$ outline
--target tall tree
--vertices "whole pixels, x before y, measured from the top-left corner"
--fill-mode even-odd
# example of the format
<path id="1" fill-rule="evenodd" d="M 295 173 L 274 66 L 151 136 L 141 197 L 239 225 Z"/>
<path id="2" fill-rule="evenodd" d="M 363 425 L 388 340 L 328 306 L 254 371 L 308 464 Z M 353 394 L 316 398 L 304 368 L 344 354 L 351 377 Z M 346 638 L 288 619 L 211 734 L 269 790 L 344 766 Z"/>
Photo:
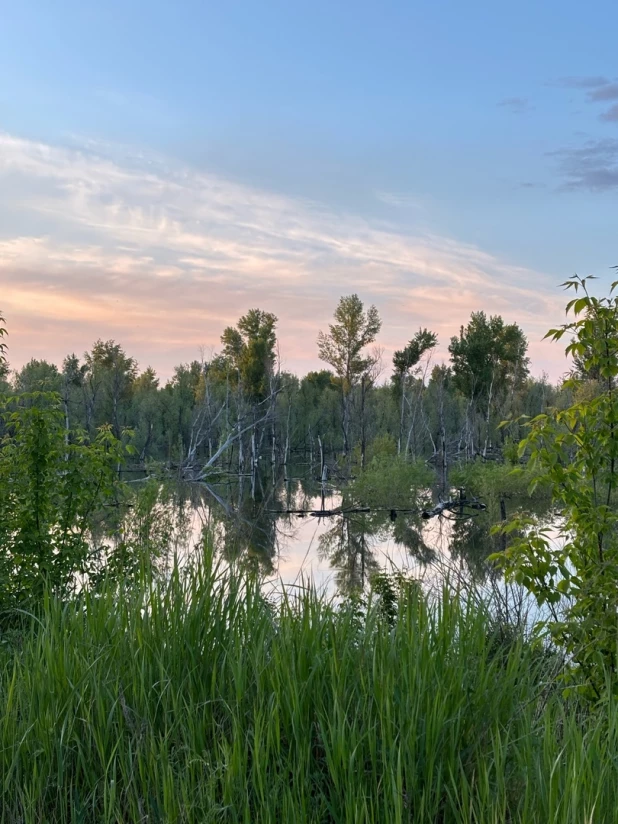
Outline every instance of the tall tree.
<path id="1" fill-rule="evenodd" d="M 135 380 L 133 384 L 133 420 L 136 425 L 136 447 L 142 462 L 146 459 L 154 439 L 156 426 L 162 416 L 162 410 L 159 402 L 159 381 L 153 368 L 149 366 Z"/>
<path id="2" fill-rule="evenodd" d="M 466 327 L 461 327 L 459 336 L 451 338 L 449 347 L 456 386 L 466 397 L 484 401 L 492 390 L 492 384 L 500 383 L 502 385 L 523 381 L 528 374 L 527 339 L 521 328 L 516 323 L 506 324 L 500 315 L 487 317 L 483 311 L 472 313 L 470 320 Z"/>
<path id="3" fill-rule="evenodd" d="M 115 437 L 119 438 L 125 422 L 126 403 L 130 398 L 132 386 L 137 374 L 137 362 L 127 355 L 122 347 L 113 340 L 103 341 L 97 339 L 91 351 L 84 356 L 86 365 L 84 386 L 87 391 L 87 404 L 89 408 L 88 423 L 90 427 L 105 423 L 111 423 Z"/>
<path id="4" fill-rule="evenodd" d="M 453 369 L 455 385 L 469 401 L 469 413 L 467 417 L 466 448 L 469 454 L 474 454 L 474 437 L 471 424 L 473 414 L 483 411 L 485 426 L 485 440 L 483 455 L 487 453 L 491 413 L 498 398 L 522 383 L 528 374 L 527 340 L 522 330 L 516 323 L 506 324 L 501 316 L 487 316 L 483 311 L 473 313 L 467 327 L 461 327 L 460 336 L 451 338 L 449 348 Z"/>
<path id="5" fill-rule="evenodd" d="M 256 468 L 266 428 L 257 426 L 268 418 L 270 422 L 272 454 L 275 452 L 274 416 L 277 392 L 275 387 L 276 347 L 277 341 L 275 332 L 277 320 L 276 315 L 257 309 L 252 309 L 240 318 L 236 326 L 226 328 L 221 337 L 224 361 L 230 368 L 228 376 L 237 383 L 237 419 L 235 439 L 238 443 L 238 455 L 239 471 L 243 471 L 245 456 L 243 445 L 243 433 L 250 431 L 252 471 Z M 252 421 L 247 430 L 247 417 Z"/>
<path id="6" fill-rule="evenodd" d="M 184 460 L 190 449 L 193 423 L 195 418 L 204 368 L 204 364 L 194 359 L 190 364 L 182 364 L 175 367 L 172 379 L 168 381 L 162 394 L 162 407 L 163 425 L 166 437 L 168 459 Z"/>
<path id="7" fill-rule="evenodd" d="M 398 350 L 394 353 L 393 360 L 394 369 L 393 380 L 395 391 L 399 394 L 400 408 L 400 425 L 398 443 L 398 454 L 401 454 L 404 430 L 406 406 L 409 402 L 406 393 L 408 378 L 417 368 L 423 356 L 437 345 L 438 340 L 435 333 L 423 328 L 418 331 L 403 350 Z"/>
<path id="8" fill-rule="evenodd" d="M 44 360 L 31 359 L 28 363 L 23 366 L 21 370 L 15 374 L 14 387 L 17 393 L 46 392 L 59 392 L 61 388 L 62 378 L 55 364 L 51 364 Z"/>
<path id="9" fill-rule="evenodd" d="M 5 362 L 6 356 L 7 346 L 3 339 L 7 336 L 6 321 L 3 315 L 0 310 L 0 361 Z"/>
<path id="10" fill-rule="evenodd" d="M 86 395 L 84 391 L 84 376 L 87 367 L 79 361 L 75 353 L 65 357 L 62 364 L 60 394 L 61 395 L 65 419 L 65 431 L 68 432 L 72 428 L 86 427 L 87 414 L 86 405 Z"/>
<path id="11" fill-rule="evenodd" d="M 318 352 L 320 359 L 329 364 L 333 369 L 341 389 L 342 409 L 342 425 L 344 453 L 349 456 L 350 448 L 350 414 L 352 390 L 363 381 L 368 379 L 379 358 L 379 353 L 367 354 L 364 350 L 375 341 L 382 324 L 377 308 L 373 304 L 365 311 L 363 303 L 356 294 L 341 297 L 334 314 L 335 323 L 329 325 L 329 333 L 318 332 Z"/>
<path id="12" fill-rule="evenodd" d="M 4 383 L 8 377 L 9 371 L 9 367 L 6 355 L 7 351 L 7 345 L 4 339 L 5 339 L 7 335 L 6 322 L 4 317 L 0 311 L 0 384 Z"/>
<path id="13" fill-rule="evenodd" d="M 227 327 L 222 334 L 223 354 L 230 364 L 242 386 L 243 392 L 252 401 L 263 401 L 271 392 L 271 384 L 276 362 L 276 330 L 277 319 L 275 315 L 258 309 L 252 309 L 239 319 L 236 327 Z"/>

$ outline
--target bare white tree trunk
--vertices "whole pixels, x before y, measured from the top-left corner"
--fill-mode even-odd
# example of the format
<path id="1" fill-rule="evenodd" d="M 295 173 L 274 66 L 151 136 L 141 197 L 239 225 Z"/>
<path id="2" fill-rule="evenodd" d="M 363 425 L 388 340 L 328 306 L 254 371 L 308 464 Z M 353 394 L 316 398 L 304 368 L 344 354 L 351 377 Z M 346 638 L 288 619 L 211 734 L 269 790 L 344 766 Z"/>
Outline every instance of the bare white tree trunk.
<path id="1" fill-rule="evenodd" d="M 400 422 L 397 455 L 401 455 L 402 442 L 403 440 L 404 424 L 405 404 L 406 400 L 405 396 L 406 376 L 402 374 L 401 383 L 401 393 L 400 416 Z"/>
<path id="2" fill-rule="evenodd" d="M 291 398 L 288 404 L 288 412 L 286 426 L 286 437 L 284 447 L 284 454 L 283 459 L 284 467 L 287 467 L 289 453 L 290 447 L 290 430 L 291 408 Z"/>
<path id="3" fill-rule="evenodd" d="M 236 437 L 238 440 L 238 450 L 239 456 L 238 460 L 239 474 L 243 474 L 244 464 L 244 456 L 242 436 L 243 432 L 241 428 L 241 422 L 240 417 L 237 424 L 237 433 Z"/>
<path id="4" fill-rule="evenodd" d="M 485 421 L 486 428 L 484 445 L 483 452 L 483 457 L 486 458 L 489 439 L 489 426 L 490 422 L 491 406 L 493 395 L 494 376 L 495 372 L 495 365 L 492 371 L 492 376 L 489 389 L 487 407 Z"/>

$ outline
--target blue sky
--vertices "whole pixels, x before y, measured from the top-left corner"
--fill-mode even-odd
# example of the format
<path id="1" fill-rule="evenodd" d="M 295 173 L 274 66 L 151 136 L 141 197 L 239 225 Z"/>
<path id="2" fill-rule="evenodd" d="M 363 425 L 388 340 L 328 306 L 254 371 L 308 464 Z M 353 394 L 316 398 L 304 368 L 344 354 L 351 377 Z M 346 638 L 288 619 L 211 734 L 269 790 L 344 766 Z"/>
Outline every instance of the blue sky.
<path id="1" fill-rule="evenodd" d="M 166 375 L 174 362 L 194 357 L 199 346 L 216 347 L 221 328 L 255 303 L 279 314 L 284 361 L 301 372 L 315 365 L 315 334 L 326 324 L 339 295 L 354 290 L 383 311 L 385 353 L 405 342 L 422 322 L 438 330 L 443 348 L 472 309 L 483 308 L 520 322 L 529 334 L 536 371 L 560 372 L 558 354 L 537 342 L 565 301 L 555 286 L 575 271 L 602 275 L 601 289 L 618 257 L 615 241 L 618 196 L 618 63 L 615 45 L 618 9 L 614 3 L 298 2 L 22 2 L 4 2 L 0 32 L 0 303 L 11 325 L 11 355 L 14 366 L 34 355 L 58 359 L 69 349 L 84 350 L 96 336 L 114 337 Z"/>

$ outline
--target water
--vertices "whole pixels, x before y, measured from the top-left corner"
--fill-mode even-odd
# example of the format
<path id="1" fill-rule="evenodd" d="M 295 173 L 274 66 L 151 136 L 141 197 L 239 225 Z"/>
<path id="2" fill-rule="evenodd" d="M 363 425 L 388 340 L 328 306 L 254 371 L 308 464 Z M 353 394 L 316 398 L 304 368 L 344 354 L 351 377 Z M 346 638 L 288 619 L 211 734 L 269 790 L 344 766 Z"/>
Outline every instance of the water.
<path id="1" fill-rule="evenodd" d="M 167 517 L 177 525 L 173 548 L 183 562 L 190 558 L 206 533 L 212 536 L 218 553 L 224 561 L 250 567 L 260 574 L 266 592 L 310 584 L 329 595 L 344 595 L 365 585 L 374 570 L 402 571 L 429 586 L 440 586 L 444 579 L 490 589 L 495 592 L 497 583 L 487 556 L 499 549 L 499 539 L 489 533 L 495 516 L 490 513 L 470 513 L 462 519 L 438 517 L 423 521 L 419 511 L 399 512 L 393 517 L 387 507 L 379 506 L 371 511 L 328 517 L 299 516 L 287 510 L 330 510 L 355 504 L 347 489 L 331 486 L 324 490 L 314 480 L 298 477 L 291 480 L 237 478 L 216 483 L 178 486 L 164 505 Z M 519 502 L 508 502 L 511 509 Z"/>

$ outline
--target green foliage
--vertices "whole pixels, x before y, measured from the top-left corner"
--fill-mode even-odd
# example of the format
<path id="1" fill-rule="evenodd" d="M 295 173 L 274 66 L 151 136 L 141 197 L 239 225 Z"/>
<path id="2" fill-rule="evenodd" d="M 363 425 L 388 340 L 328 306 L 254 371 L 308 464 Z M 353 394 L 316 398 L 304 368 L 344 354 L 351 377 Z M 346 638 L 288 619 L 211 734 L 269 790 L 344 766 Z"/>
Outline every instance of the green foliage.
<path id="1" fill-rule="evenodd" d="M 115 524 L 104 523 L 102 534 L 93 536 L 95 545 L 88 568 L 88 586 L 94 589 L 100 588 L 109 579 L 131 583 L 137 581 L 142 572 L 160 572 L 170 566 L 186 551 L 191 527 L 191 511 L 178 486 L 164 476 L 159 478 L 155 472 L 142 483 L 132 485 L 132 495 L 125 487 L 123 505 L 119 509 L 120 515 L 119 522 Z"/>
<path id="2" fill-rule="evenodd" d="M 582 359 L 583 371 L 567 382 L 574 395 L 582 398 L 565 409 L 552 409 L 530 421 L 528 434 L 519 447 L 520 455 L 528 454 L 530 470 L 551 489 L 553 500 L 562 517 L 560 536 L 555 536 L 534 517 L 515 518 L 506 529 L 514 538 L 505 553 L 497 558 L 510 576 L 530 590 L 551 613 L 550 629 L 555 639 L 565 647 L 573 662 L 572 678 L 594 697 L 599 698 L 608 687 L 617 692 L 616 674 L 618 645 L 618 498 L 618 399 L 616 395 L 616 377 L 618 373 L 618 298 L 612 296 L 600 299 L 589 295 L 586 279 L 577 278 L 564 285 L 585 294 L 569 302 L 567 309 L 575 312 L 575 320 L 549 332 L 548 336 L 557 341 L 566 334 L 573 336 L 566 352 Z M 594 393 L 585 393 L 585 376 L 588 372 L 598 379 Z"/>
<path id="3" fill-rule="evenodd" d="M 90 352 L 85 353 L 83 365 L 76 370 L 77 364 L 69 362 L 73 380 L 79 380 L 85 401 L 86 411 L 86 428 L 92 436 L 101 425 L 110 424 L 115 437 L 119 439 L 127 423 L 126 414 L 131 400 L 133 385 L 137 375 L 137 363 L 132 357 L 128 356 L 122 347 L 113 340 L 103 341 L 98 339 Z"/>
<path id="4" fill-rule="evenodd" d="M 401 607 L 406 608 L 412 598 L 423 598 L 420 582 L 400 571 L 390 572 L 379 570 L 371 575 L 370 581 L 372 594 L 377 598 L 377 608 L 387 622 L 391 627 L 395 625 Z"/>
<path id="5" fill-rule="evenodd" d="M 339 391 L 335 383 L 333 373 L 328 370 L 321 370 L 317 372 L 310 372 L 300 380 L 298 394 L 291 397 L 297 413 L 299 434 L 302 433 L 304 439 L 306 432 L 308 437 L 320 436 L 322 441 L 332 445 L 339 442 L 340 420 L 340 402 Z"/>
<path id="6" fill-rule="evenodd" d="M 492 455 L 501 449 L 497 423 L 508 415 L 537 414 L 554 391 L 543 381 L 526 380 L 502 386 L 500 369 L 496 371 L 491 404 L 491 420 L 460 393 L 451 369 L 437 365 L 426 387 L 418 375 L 418 359 L 431 350 L 436 336 L 422 328 L 397 354 L 392 384 L 376 385 L 380 369 L 380 352 L 372 346 L 381 325 L 376 307 L 365 308 L 357 295 L 341 299 L 330 331 L 320 337 L 321 353 L 334 363 L 333 371 L 312 372 L 301 379 L 276 372 L 276 318 L 269 313 L 254 309 L 223 333 L 223 351 L 207 361 L 195 361 L 175 367 L 172 378 L 163 386 L 150 366 L 139 372 L 136 361 L 114 340 L 98 340 L 82 360 L 70 354 L 59 368 L 45 361 L 32 360 L 16 374 L 13 391 L 20 393 L 53 389 L 61 395 L 67 428 L 84 428 L 92 438 L 101 425 L 110 424 L 117 439 L 125 428 L 132 428 L 140 466 L 150 458 L 174 464 L 190 463 L 195 467 L 208 461 L 235 431 L 268 412 L 269 419 L 255 429 L 255 445 L 261 456 L 281 462 L 301 455 L 310 462 L 320 455 L 333 465 L 343 451 L 346 469 L 356 447 L 358 465 L 369 459 L 373 438 L 394 436 L 399 452 L 432 460 L 439 468 L 443 485 L 455 453 L 477 454 L 484 429 Z M 253 449 L 251 430 L 232 443 L 217 463 L 220 470 L 226 460 L 246 463 Z M 7 391 L 8 364 L 0 360 L 0 395 Z M 268 397 L 268 406 L 256 407 Z"/>
<path id="7" fill-rule="evenodd" d="M 159 381 L 153 368 L 148 366 L 135 380 L 133 386 L 134 393 L 155 393 L 159 386 Z"/>
<path id="8" fill-rule="evenodd" d="M 100 339 L 95 342 L 91 351 L 85 355 L 85 361 L 89 370 L 94 372 L 98 369 L 106 371 L 126 383 L 133 382 L 137 374 L 137 365 L 134 359 L 126 355 L 122 347 L 113 340 L 104 341 Z"/>
<path id="9" fill-rule="evenodd" d="M 473 312 L 466 328 L 462 326 L 459 337 L 452 337 L 449 347 L 456 386 L 466 397 L 481 402 L 487 398 L 492 391 L 503 390 L 525 378 L 528 372 L 527 341 L 523 332 L 517 324 L 505 324 L 501 316 L 487 317 L 484 312 Z"/>
<path id="10" fill-rule="evenodd" d="M 110 585 L 95 594 L 85 592 L 71 605 L 52 599 L 37 621 L 24 628 L 14 647 L 0 645 L 0 807 L 3 821 L 27 824 L 113 824 L 144 821 L 189 824 L 292 822 L 299 824 L 408 824 L 412 822 L 452 822 L 456 824 L 574 824 L 616 821 L 618 713 L 614 704 L 595 716 L 551 689 L 552 658 L 525 643 L 518 632 L 501 633 L 485 611 L 444 595 L 429 606 L 414 588 L 398 597 L 392 626 L 376 602 L 361 612 L 355 605 L 336 608 L 309 591 L 268 605 L 253 583 L 213 568 L 209 561 L 199 568 L 127 591 Z"/>
<path id="11" fill-rule="evenodd" d="M 249 399 L 255 401 L 264 400 L 271 391 L 270 382 L 273 374 L 276 357 L 276 335 L 275 331 L 277 320 L 276 315 L 257 309 L 251 309 L 247 314 L 239 319 L 236 327 L 227 327 L 220 338 L 223 344 L 223 355 L 233 371 L 232 377 L 240 380 L 243 389 Z"/>
<path id="12" fill-rule="evenodd" d="M 112 434 L 109 427 L 101 429 L 92 442 L 81 432 L 67 433 L 58 395 L 36 393 L 7 400 L 3 416 L 6 431 L 0 453 L 0 609 L 39 603 L 46 591 L 65 594 L 75 582 L 75 575 L 85 571 L 88 557 L 88 532 L 101 505 L 114 494 L 117 487 L 117 468 L 127 450 Z"/>
<path id="13" fill-rule="evenodd" d="M 374 342 L 382 324 L 377 308 L 372 305 L 365 311 L 363 303 L 357 295 L 353 294 L 341 298 L 334 314 L 335 324 L 330 324 L 328 334 L 320 332 L 318 338 L 318 351 L 320 359 L 332 366 L 345 394 L 353 387 L 373 364 L 372 356 L 363 355 L 363 350 L 370 344 Z"/>
<path id="14" fill-rule="evenodd" d="M 367 451 L 367 462 L 369 465 L 374 458 L 380 458 L 383 456 L 395 457 L 397 453 L 397 445 L 395 439 L 391 434 L 385 433 L 386 434 L 377 435 L 372 441 Z"/>
<path id="15" fill-rule="evenodd" d="M 437 345 L 438 340 L 436 334 L 426 329 L 420 329 L 403 349 L 395 351 L 393 358 L 394 374 L 395 385 L 400 389 L 404 378 L 417 366 L 423 356 Z"/>
<path id="16" fill-rule="evenodd" d="M 8 333 L 6 327 L 6 322 L 4 317 L 0 311 L 0 378 L 4 378 L 7 374 L 8 368 L 6 353 L 7 353 L 7 346 L 5 339 Z"/>
<path id="17" fill-rule="evenodd" d="M 470 463 L 463 463 L 452 470 L 450 478 L 453 486 L 465 489 L 466 493 L 483 499 L 488 502 L 498 501 L 502 497 L 522 500 L 528 498 L 533 494 L 537 497 L 548 497 L 551 493 L 547 484 L 539 485 L 535 470 L 531 466 L 520 467 L 508 463 L 486 462 L 478 460 Z"/>
<path id="18" fill-rule="evenodd" d="M 61 384 L 61 376 L 56 366 L 43 360 L 32 359 L 15 375 L 14 388 L 17 393 L 24 394 L 35 392 L 60 392 Z"/>
<path id="19" fill-rule="evenodd" d="M 375 382 L 378 372 L 377 368 L 380 358 L 378 350 L 368 355 L 364 350 L 369 345 L 374 342 L 382 324 L 378 311 L 372 304 L 365 312 L 363 303 L 357 295 L 353 295 L 341 297 L 334 314 L 336 323 L 330 324 L 328 334 L 320 331 L 318 337 L 318 356 L 335 370 L 335 379 L 341 388 L 343 449 L 345 456 L 349 457 L 351 449 L 351 406 L 354 399 L 358 402 L 359 410 L 361 465 L 365 454 L 366 440 L 366 409 L 368 393 Z"/>
<path id="20" fill-rule="evenodd" d="M 350 492 L 358 502 L 375 507 L 416 507 L 419 496 L 429 488 L 434 478 L 432 471 L 421 461 L 411 462 L 387 452 L 382 452 L 376 454 L 350 486 Z"/>

